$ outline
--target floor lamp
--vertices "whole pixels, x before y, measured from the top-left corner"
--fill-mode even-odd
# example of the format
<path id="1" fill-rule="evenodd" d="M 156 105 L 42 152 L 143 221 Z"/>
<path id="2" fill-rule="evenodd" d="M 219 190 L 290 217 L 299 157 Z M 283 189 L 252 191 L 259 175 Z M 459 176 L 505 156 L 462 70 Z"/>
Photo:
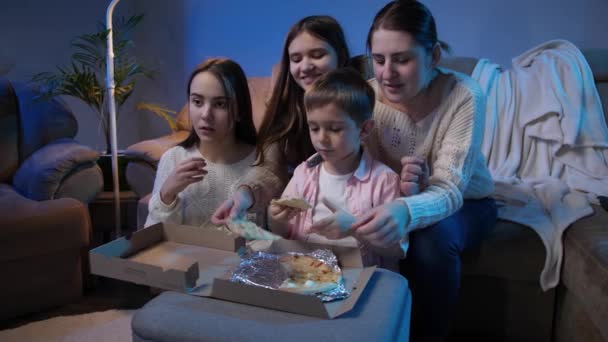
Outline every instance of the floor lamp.
<path id="1" fill-rule="evenodd" d="M 117 145 L 116 107 L 115 100 L 114 62 L 113 36 L 112 23 L 112 17 L 114 9 L 120 0 L 112 0 L 109 5 L 106 12 L 106 27 L 108 31 L 107 40 L 106 67 L 106 97 L 108 106 L 110 122 L 111 154 L 111 158 L 113 182 L 114 202 L 115 220 L 116 238 L 121 237 L 120 202 L 120 194 L 118 168 Z"/>

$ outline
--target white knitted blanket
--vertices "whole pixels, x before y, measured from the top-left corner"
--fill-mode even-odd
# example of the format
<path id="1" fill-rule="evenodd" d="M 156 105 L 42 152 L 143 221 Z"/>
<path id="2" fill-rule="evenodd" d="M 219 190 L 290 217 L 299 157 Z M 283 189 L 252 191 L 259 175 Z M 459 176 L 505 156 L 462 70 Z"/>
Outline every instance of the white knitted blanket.
<path id="1" fill-rule="evenodd" d="M 523 224 L 530 227 L 539 234 L 547 250 L 544 268 L 540 276 L 540 283 L 543 290 L 550 289 L 558 285 L 562 259 L 562 234 L 570 224 L 583 217 L 594 213 L 590 203 L 596 201 L 596 195 L 608 195 L 608 129 L 590 68 L 579 49 L 571 43 L 563 40 L 553 40 L 537 46 L 512 60 L 512 69 L 504 71 L 497 65 L 483 58 L 479 61 L 472 75 L 480 84 L 487 97 L 487 112 L 482 150 L 496 184 L 495 195 L 499 205 L 499 218 Z"/>

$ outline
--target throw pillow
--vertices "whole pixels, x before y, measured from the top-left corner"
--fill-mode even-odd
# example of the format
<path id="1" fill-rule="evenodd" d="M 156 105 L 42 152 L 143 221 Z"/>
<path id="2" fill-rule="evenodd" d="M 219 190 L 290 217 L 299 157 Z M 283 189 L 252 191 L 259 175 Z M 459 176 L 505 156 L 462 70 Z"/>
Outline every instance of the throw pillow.
<path id="1" fill-rule="evenodd" d="M 13 185 L 16 190 L 24 196 L 31 199 L 40 201 L 53 199 L 57 190 L 63 179 L 67 176 L 74 170 L 81 166 L 94 163 L 99 157 L 99 152 L 88 147 L 77 143 L 73 139 L 66 138 L 57 140 L 47 145 L 36 151 L 22 163 L 13 178 Z"/>

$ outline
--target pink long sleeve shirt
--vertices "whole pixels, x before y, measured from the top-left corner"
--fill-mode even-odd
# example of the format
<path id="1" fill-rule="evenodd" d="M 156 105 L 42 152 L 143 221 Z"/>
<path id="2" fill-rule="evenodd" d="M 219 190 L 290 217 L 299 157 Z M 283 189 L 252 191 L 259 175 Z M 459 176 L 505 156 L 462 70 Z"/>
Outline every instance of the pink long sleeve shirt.
<path id="1" fill-rule="evenodd" d="M 399 189 L 399 177 L 394 171 L 384 164 L 372 158 L 370 154 L 364 149 L 360 162 L 352 176 L 347 180 L 346 195 L 346 210 L 356 217 L 360 217 L 371 209 L 380 205 L 391 202 L 400 196 Z M 319 188 L 319 177 L 323 158 L 317 153 L 301 164 L 295 170 L 293 176 L 284 191 L 281 197 L 301 197 L 313 206 L 312 210 L 307 210 L 296 216 L 290 222 L 290 229 L 288 239 L 307 240 L 306 232 L 313 223 L 313 210 L 319 200 L 318 196 Z M 371 253 L 366 246 L 359 242 L 362 251 L 364 264 L 369 265 L 373 264 L 393 269 L 396 262 L 387 260 Z"/>

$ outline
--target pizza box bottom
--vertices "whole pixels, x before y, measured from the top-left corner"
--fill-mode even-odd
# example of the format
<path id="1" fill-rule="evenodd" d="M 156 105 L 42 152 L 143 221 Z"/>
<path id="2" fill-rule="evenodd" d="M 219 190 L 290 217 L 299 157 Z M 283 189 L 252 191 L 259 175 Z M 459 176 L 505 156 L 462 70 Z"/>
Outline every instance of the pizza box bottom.
<path id="1" fill-rule="evenodd" d="M 258 249 L 274 253 L 293 252 L 309 252 L 319 248 L 330 248 L 338 258 L 341 266 L 346 287 L 351 295 L 346 299 L 325 303 L 313 296 L 275 290 L 249 285 L 231 282 L 229 278 L 232 271 L 239 263 L 240 259 L 237 251 L 245 246 L 245 239 L 213 228 L 197 227 L 160 223 L 135 232 L 130 239 L 120 238 L 89 251 L 91 273 L 112 278 L 163 289 L 185 293 L 197 296 L 207 296 L 225 300 L 327 319 L 335 318 L 351 310 L 355 305 L 376 267 L 363 267 L 359 248 L 308 244 L 298 241 L 280 239 L 271 243 L 257 243 Z"/>

